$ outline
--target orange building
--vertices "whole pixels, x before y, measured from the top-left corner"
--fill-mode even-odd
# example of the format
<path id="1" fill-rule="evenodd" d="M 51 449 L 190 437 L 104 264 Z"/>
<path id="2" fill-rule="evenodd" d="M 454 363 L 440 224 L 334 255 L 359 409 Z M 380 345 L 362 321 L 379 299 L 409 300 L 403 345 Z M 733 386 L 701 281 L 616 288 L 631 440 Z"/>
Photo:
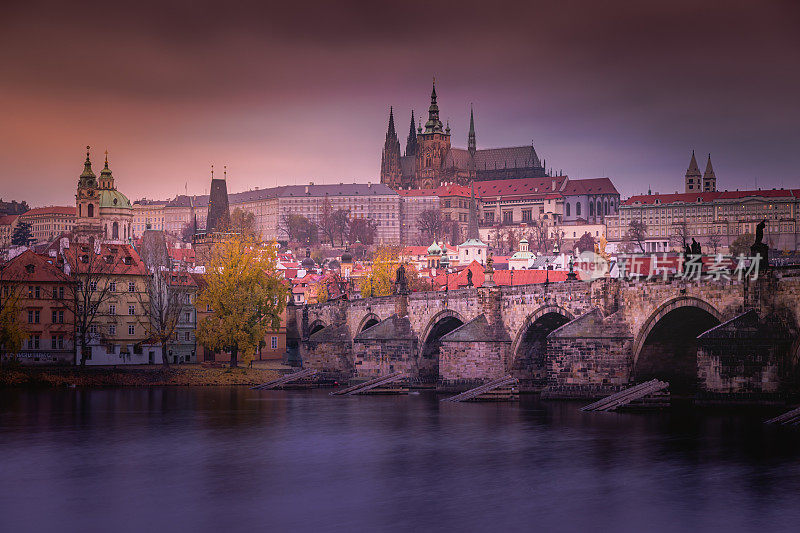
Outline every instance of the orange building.
<path id="1" fill-rule="evenodd" d="M 74 281 L 69 277 L 54 263 L 56 259 L 36 254 L 29 250 L 15 257 L 2 266 L 2 273 L 0 277 L 0 293 L 5 303 L 11 299 L 17 299 L 20 310 L 19 321 L 27 335 L 20 352 L 12 355 L 25 364 L 70 364 L 75 360 L 74 342 L 74 319 L 69 307 L 65 305 L 65 298 L 69 298 Z"/>

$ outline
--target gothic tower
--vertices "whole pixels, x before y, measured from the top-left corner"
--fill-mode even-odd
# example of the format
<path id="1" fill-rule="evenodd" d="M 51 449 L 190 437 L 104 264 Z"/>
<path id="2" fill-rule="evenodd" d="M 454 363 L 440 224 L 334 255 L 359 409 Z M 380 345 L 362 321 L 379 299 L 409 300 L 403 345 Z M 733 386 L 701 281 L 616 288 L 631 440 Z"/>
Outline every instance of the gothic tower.
<path id="1" fill-rule="evenodd" d="M 418 147 L 417 136 L 415 126 L 415 121 L 414 112 L 412 109 L 411 117 L 409 135 L 408 133 L 407 142 L 405 156 L 415 156 L 417 152 Z"/>
<path id="2" fill-rule="evenodd" d="M 690 193 L 699 192 L 702 190 L 701 181 L 701 176 L 695 156 L 695 153 L 693 149 L 689 166 L 685 175 L 685 193 Z"/>
<path id="3" fill-rule="evenodd" d="M 76 233 L 99 236 L 102 232 L 100 218 L 100 197 L 98 185 L 96 177 L 92 169 L 90 158 L 90 147 L 87 146 L 86 158 L 83 171 L 79 177 L 76 195 L 76 224 L 75 229 Z"/>
<path id="4" fill-rule="evenodd" d="M 703 192 L 716 192 L 716 177 L 712 165 L 709 152 L 705 171 L 703 175 Z"/>
<path id="5" fill-rule="evenodd" d="M 206 233 L 209 234 L 225 230 L 230 219 L 229 202 L 227 188 L 226 179 L 214 178 L 212 165 L 212 176 L 209 198 L 206 228 Z"/>
<path id="6" fill-rule="evenodd" d="M 476 145 L 476 136 L 475 131 L 473 110 L 471 105 L 470 110 L 470 127 L 468 137 L 468 150 L 473 159 L 477 150 Z"/>
<path id="7" fill-rule="evenodd" d="M 425 125 L 424 132 L 417 135 L 418 147 L 416 158 L 416 173 L 414 187 L 419 188 L 435 188 L 441 184 L 442 172 L 446 155 L 450 149 L 450 136 L 449 129 L 443 130 L 444 126 L 440 118 L 434 79 L 431 97 L 431 103 L 429 107 L 429 118 Z"/>
<path id="8" fill-rule="evenodd" d="M 400 161 L 401 154 L 400 149 L 400 144 L 396 133 L 393 116 L 393 110 L 390 106 L 390 111 L 389 122 L 382 154 L 381 173 L 381 182 L 392 188 L 401 188 L 402 172 Z"/>

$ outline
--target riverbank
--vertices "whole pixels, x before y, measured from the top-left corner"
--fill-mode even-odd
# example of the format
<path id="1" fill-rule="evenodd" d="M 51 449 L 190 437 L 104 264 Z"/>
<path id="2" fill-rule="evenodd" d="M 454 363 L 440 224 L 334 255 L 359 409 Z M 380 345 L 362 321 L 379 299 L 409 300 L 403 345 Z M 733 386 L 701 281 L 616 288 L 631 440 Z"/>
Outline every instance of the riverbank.
<path id="1" fill-rule="evenodd" d="M 163 386 L 243 386 L 260 384 L 280 377 L 280 373 L 272 369 L 248 368 L 209 368 L 194 366 L 175 366 L 168 368 L 149 366 L 123 367 L 87 367 L 82 369 L 75 367 L 32 367 L 0 368 L 0 387 L 140 387 Z"/>

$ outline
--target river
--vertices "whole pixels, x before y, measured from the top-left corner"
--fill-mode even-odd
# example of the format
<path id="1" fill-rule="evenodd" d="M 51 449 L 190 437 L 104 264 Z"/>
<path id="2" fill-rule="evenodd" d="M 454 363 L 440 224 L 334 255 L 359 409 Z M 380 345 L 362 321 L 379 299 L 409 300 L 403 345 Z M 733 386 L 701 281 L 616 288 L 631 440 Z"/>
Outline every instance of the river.
<path id="1" fill-rule="evenodd" d="M 574 402 L 541 402 L 525 395 L 518 404 L 443 404 L 431 393 L 386 397 L 329 397 L 326 391 L 251 391 L 244 388 L 172 388 L 83 390 L 0 390 L 0 531 L 106 532 L 357 531 L 609 531 L 621 532 L 716 531 L 800 531 L 800 430 L 762 426 L 761 421 L 777 410 L 677 410 L 647 414 L 581 413 Z"/>

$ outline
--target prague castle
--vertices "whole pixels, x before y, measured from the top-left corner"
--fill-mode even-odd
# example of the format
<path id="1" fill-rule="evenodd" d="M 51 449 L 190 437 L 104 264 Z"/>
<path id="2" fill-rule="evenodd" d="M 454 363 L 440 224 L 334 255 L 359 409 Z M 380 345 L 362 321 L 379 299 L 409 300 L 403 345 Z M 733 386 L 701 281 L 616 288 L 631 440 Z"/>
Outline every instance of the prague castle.
<path id="1" fill-rule="evenodd" d="M 525 146 L 483 149 L 477 149 L 474 115 L 470 110 L 470 128 L 467 138 L 467 149 L 451 147 L 451 130 L 448 123 L 445 127 L 440 118 L 434 81 L 428 113 L 428 119 L 423 128 L 421 121 L 415 128 L 415 118 L 412 110 L 410 127 L 407 139 L 405 153 L 401 155 L 400 144 L 395 128 L 393 110 L 390 109 L 389 122 L 382 154 L 381 173 L 381 182 L 395 189 L 432 189 L 444 184 L 468 184 L 474 180 L 480 181 L 528 177 L 544 177 L 548 175 L 533 146 Z"/>

